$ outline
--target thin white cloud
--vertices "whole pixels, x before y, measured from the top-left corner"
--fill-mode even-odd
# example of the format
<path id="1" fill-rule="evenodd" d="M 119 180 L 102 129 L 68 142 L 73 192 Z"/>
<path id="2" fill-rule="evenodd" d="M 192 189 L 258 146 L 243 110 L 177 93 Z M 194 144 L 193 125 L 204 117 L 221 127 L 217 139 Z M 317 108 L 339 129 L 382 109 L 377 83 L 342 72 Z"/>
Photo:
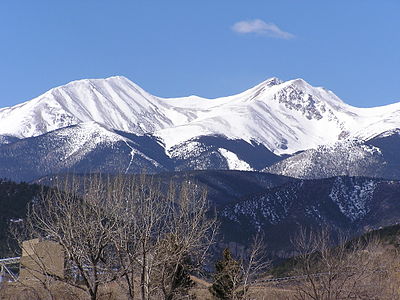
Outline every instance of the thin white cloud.
<path id="1" fill-rule="evenodd" d="M 294 38 L 294 35 L 288 32 L 281 30 L 278 26 L 273 23 L 267 23 L 259 19 L 254 19 L 256 20 L 242 21 L 236 23 L 232 26 L 232 30 L 238 33 L 245 34 L 254 33 L 263 35 L 271 37 L 285 39 L 289 39 Z"/>

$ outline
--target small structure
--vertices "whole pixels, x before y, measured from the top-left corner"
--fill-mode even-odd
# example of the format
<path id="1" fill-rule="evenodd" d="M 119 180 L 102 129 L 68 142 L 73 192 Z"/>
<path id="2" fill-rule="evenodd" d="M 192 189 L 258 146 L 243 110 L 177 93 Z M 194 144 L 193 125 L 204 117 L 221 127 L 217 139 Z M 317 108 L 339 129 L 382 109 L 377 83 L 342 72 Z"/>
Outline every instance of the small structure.
<path id="1" fill-rule="evenodd" d="M 61 245 L 53 241 L 36 239 L 33 239 L 22 242 L 22 255 L 20 261 L 20 270 L 19 279 L 20 281 L 35 280 L 44 280 L 48 277 L 64 278 L 64 274 L 65 262 L 63 249 Z"/>
<path id="2" fill-rule="evenodd" d="M 16 275 L 11 271 L 10 267 L 14 267 L 20 263 L 20 257 L 13 257 L 9 258 L 4 258 L 0 259 L 0 284 L 4 279 L 10 281 L 8 280 L 16 281 L 17 279 L 17 275 Z"/>

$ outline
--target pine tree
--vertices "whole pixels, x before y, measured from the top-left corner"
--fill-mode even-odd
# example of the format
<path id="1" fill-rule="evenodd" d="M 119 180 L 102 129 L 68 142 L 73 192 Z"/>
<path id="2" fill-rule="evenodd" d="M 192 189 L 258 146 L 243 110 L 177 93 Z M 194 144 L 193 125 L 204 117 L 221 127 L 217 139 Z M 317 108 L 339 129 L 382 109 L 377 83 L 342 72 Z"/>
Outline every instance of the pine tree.
<path id="1" fill-rule="evenodd" d="M 166 299 L 170 300 L 177 299 L 182 296 L 187 296 L 189 295 L 189 291 L 194 285 L 194 283 L 189 274 L 182 264 L 179 264 L 177 268 L 174 273 L 171 269 L 172 274 L 171 276 L 173 277 L 171 281 L 172 282 L 171 287 L 170 294 L 166 295 Z M 192 297 L 189 299 L 193 299 L 193 296 L 189 296 Z"/>
<path id="2" fill-rule="evenodd" d="M 238 286 L 242 279 L 242 273 L 240 263 L 232 257 L 231 251 L 227 248 L 223 252 L 223 256 L 221 260 L 217 261 L 215 268 L 215 272 L 213 285 L 210 287 L 210 291 L 215 299 L 231 300 L 242 299 L 243 294 L 243 290 L 238 290 Z"/>

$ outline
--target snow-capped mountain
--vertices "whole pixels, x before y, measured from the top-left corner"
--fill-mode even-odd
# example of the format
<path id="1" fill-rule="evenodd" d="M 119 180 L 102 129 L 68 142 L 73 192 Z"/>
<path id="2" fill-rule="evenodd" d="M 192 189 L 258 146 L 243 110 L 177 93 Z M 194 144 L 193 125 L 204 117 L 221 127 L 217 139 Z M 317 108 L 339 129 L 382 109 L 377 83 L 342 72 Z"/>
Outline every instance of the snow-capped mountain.
<path id="1" fill-rule="evenodd" d="M 128 141 L 130 135 L 136 139 L 140 136 L 148 137 L 157 149 L 162 148 L 165 155 L 157 154 L 155 159 L 141 152 L 150 165 L 159 166 L 164 170 L 219 169 L 261 170 L 296 152 L 309 149 L 316 149 L 322 145 L 333 145 L 338 142 L 357 139 L 363 141 L 400 127 L 400 103 L 376 108 L 357 108 L 346 104 L 331 92 L 323 88 L 313 87 L 301 79 L 283 82 L 276 78 L 271 78 L 248 90 L 236 95 L 212 99 L 207 99 L 195 96 L 176 98 L 162 98 L 151 95 L 124 77 L 119 76 L 103 79 L 80 80 L 55 88 L 32 100 L 12 107 L 0 109 L 0 153 L 6 161 L 10 155 L 15 157 L 15 153 L 8 152 L 9 146 L 15 144 L 28 146 L 29 143 L 21 143 L 27 139 L 48 135 L 47 140 L 54 136 L 54 132 L 65 128 L 70 144 L 62 144 L 63 150 L 59 149 L 56 153 L 66 152 L 78 162 L 86 157 L 88 152 L 95 151 L 96 146 L 91 148 L 88 143 L 82 142 L 91 137 L 81 128 L 92 127 L 101 128 L 96 137 L 96 145 L 110 145 L 110 137 L 116 138 L 120 146 L 128 149 L 126 160 L 133 162 L 131 153 L 135 152 L 140 143 L 133 147 Z M 131 171 L 137 168 L 131 164 L 120 166 Z M 61 161 L 66 160 L 66 155 L 61 154 L 55 158 Z"/>
<path id="2" fill-rule="evenodd" d="M 329 226 L 354 233 L 399 222 L 400 205 L 397 200 L 400 193 L 400 180 L 400 103 L 374 108 L 357 108 L 346 104 L 325 88 L 313 87 L 301 79 L 284 82 L 273 78 L 237 95 L 212 99 L 193 96 L 178 98 L 162 98 L 151 95 L 124 77 L 112 77 L 106 79 L 80 80 L 55 88 L 32 100 L 12 107 L 0 109 L 0 177 L 20 181 L 32 181 L 45 176 L 72 172 L 77 173 L 99 172 L 108 173 L 137 174 L 144 170 L 148 173 L 159 173 L 159 178 L 182 180 L 189 177 L 208 189 L 211 201 L 217 208 L 225 241 L 239 243 L 259 231 L 265 232 L 272 249 L 290 249 L 290 237 L 301 224 L 313 227 Z M 223 170 L 263 171 L 273 173 L 228 171 Z M 319 179 L 340 175 L 345 177 Z M 277 256 L 286 256 L 287 252 L 281 252 Z"/>
<path id="3" fill-rule="evenodd" d="M 400 127 L 400 103 L 376 108 L 357 108 L 347 105 L 331 92 L 322 88 L 314 88 L 301 79 L 283 82 L 275 78 L 270 79 L 238 95 L 213 99 L 206 99 L 194 96 L 169 99 L 152 96 L 126 78 L 118 76 L 105 79 L 80 80 L 55 88 L 32 100 L 9 108 L 0 109 L 0 135 L 12 136 L 22 138 L 40 135 L 53 130 L 80 123 L 94 121 L 108 128 L 139 134 L 150 133 L 160 137 L 169 149 L 178 144 L 203 135 L 222 135 L 232 139 L 241 139 L 260 143 L 276 154 L 291 153 L 329 143 L 348 136 L 368 138 L 394 128 Z"/>

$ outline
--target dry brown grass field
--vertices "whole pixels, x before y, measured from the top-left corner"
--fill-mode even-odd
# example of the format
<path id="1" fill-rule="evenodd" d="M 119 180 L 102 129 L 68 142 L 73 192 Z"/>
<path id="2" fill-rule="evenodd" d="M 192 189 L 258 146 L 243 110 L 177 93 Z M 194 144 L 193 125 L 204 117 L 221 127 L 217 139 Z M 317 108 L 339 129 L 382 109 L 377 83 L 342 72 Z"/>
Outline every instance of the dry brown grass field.
<path id="1" fill-rule="evenodd" d="M 62 283 L 58 283 L 52 284 L 50 290 L 44 289 L 42 285 L 36 281 L 32 281 L 23 283 L 19 282 L 7 283 L 0 284 L 0 300 L 86 300 L 91 298 L 82 291 L 78 289 L 74 289 Z M 257 286 L 251 286 L 249 296 L 246 300 L 286 300 L 313 299 L 309 297 L 299 297 L 297 291 L 298 285 L 302 283 L 298 281 L 288 281 L 284 282 L 272 282 Z M 381 293 L 372 298 L 366 298 L 361 295 L 352 299 L 390 300 L 399 300 L 400 275 L 394 275 L 391 286 L 386 290 L 382 291 L 378 285 L 375 288 Z M 121 285 L 113 283 L 101 287 L 98 300 L 121 300 L 128 299 Z M 212 296 L 208 289 L 211 283 L 201 279 L 193 277 L 195 285 L 191 292 L 195 297 L 194 299 L 202 300 L 216 300 Z M 155 296 L 152 299 L 158 300 L 163 298 Z M 317 298 L 320 299 L 329 300 L 335 298 Z M 193 299 L 188 296 L 187 298 L 181 298 L 182 300 L 189 299 Z M 138 293 L 136 299 L 140 299 L 140 294 Z M 344 300 L 349 298 L 339 298 Z"/>
<path id="2" fill-rule="evenodd" d="M 52 286 L 51 291 L 47 291 L 38 282 L 32 282 L 23 284 L 18 282 L 13 283 L 3 283 L 0 288 L 0 300 L 48 300 L 85 300 L 89 298 L 84 292 L 59 283 Z M 288 287 L 282 286 L 277 286 L 272 284 L 267 286 L 252 287 L 250 290 L 250 299 L 259 300 L 275 299 L 280 300 L 286 299 L 288 300 L 293 299 L 293 290 Z M 116 284 L 112 284 L 101 288 L 99 300 L 121 300 L 128 299 L 121 288 Z M 212 296 L 208 290 L 210 283 L 197 278 L 193 280 L 197 283 L 192 292 L 198 300 L 213 300 Z M 140 295 L 136 298 L 140 300 Z M 156 297 L 153 299 L 161 299 Z"/>

